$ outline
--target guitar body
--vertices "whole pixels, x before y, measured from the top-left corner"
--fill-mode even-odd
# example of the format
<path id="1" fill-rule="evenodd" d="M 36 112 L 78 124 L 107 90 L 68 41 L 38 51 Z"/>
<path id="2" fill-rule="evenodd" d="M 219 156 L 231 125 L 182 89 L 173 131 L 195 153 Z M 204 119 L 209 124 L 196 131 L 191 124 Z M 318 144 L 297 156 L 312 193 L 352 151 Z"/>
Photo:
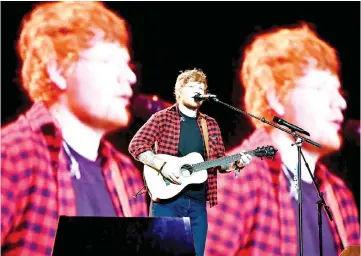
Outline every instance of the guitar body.
<path id="1" fill-rule="evenodd" d="M 180 172 L 181 185 L 175 184 L 164 178 L 162 174 L 157 170 L 144 164 L 144 169 L 143 173 L 145 181 L 149 194 L 153 201 L 157 201 L 159 199 L 168 199 L 173 197 L 180 193 L 188 184 L 199 184 L 205 182 L 208 177 L 207 169 L 237 161 L 241 158 L 241 154 L 237 154 L 207 161 L 204 161 L 202 155 L 196 152 L 192 152 L 183 157 L 179 157 L 163 154 L 159 154 L 156 156 L 167 162 L 172 162 Z M 257 147 L 255 150 L 244 152 L 253 156 L 271 158 L 272 158 L 278 150 L 271 146 L 263 146 L 261 147 Z"/>
<path id="2" fill-rule="evenodd" d="M 182 191 L 187 185 L 192 184 L 199 184 L 204 182 L 207 180 L 208 174 L 206 169 L 195 172 L 192 172 L 185 168 L 188 164 L 189 165 L 200 163 L 204 161 L 203 157 L 199 153 L 193 152 L 182 157 L 178 157 L 162 154 L 156 155 L 163 160 L 167 162 L 175 162 L 179 167 L 181 175 L 180 178 L 182 182 L 180 185 L 172 183 L 164 178 L 163 175 L 153 168 L 146 165 L 144 167 L 144 176 L 147 187 L 152 200 L 156 201 L 158 199 L 168 199 L 173 197 Z"/>

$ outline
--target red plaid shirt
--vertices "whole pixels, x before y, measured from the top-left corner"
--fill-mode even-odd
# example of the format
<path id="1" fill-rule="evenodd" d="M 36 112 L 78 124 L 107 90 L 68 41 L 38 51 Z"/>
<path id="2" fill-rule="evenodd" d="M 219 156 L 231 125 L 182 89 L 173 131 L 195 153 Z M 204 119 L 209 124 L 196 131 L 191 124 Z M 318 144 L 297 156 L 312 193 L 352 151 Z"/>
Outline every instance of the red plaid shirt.
<path id="1" fill-rule="evenodd" d="M 160 111 L 153 115 L 139 130 L 133 138 L 129 146 L 129 151 L 136 160 L 140 154 L 151 149 L 156 141 L 158 142 L 157 154 L 165 154 L 177 156 L 180 136 L 180 116 L 177 103 L 175 105 Z M 205 155 L 205 160 L 213 160 L 225 156 L 225 150 L 220 130 L 216 120 L 202 113 L 198 112 L 197 117 L 197 122 L 203 137 L 203 131 L 201 127 L 201 118 L 205 118 L 207 125 L 209 140 L 209 155 Z M 221 168 L 212 168 L 208 170 L 208 178 L 206 187 L 207 199 L 210 203 L 210 207 L 217 205 L 217 173 Z M 204 147 L 204 152 L 206 152 L 205 145 Z"/>
<path id="2" fill-rule="evenodd" d="M 73 216 L 77 215 L 76 210 L 75 193 L 72 186 L 69 164 L 62 146 L 62 138 L 61 131 L 53 121 L 52 117 L 46 108 L 42 103 L 36 103 L 27 113 L 14 122 L 1 129 L 1 157 L 2 161 L 1 174 L 1 243 L 3 255 L 51 255 L 59 217 L 60 215 Z M 132 196 L 144 185 L 140 174 L 128 157 L 118 152 L 107 141 L 102 141 L 100 148 L 101 154 L 107 159 L 103 168 L 103 174 L 110 194 L 118 216 L 123 216 L 122 208 L 115 185 L 112 179 L 110 168 L 110 162 L 117 163 L 125 185 L 126 195 L 129 200 L 132 216 L 147 216 L 148 212 L 145 197 L 140 195 L 136 200 Z"/>
<path id="3" fill-rule="evenodd" d="M 279 153 L 274 160 L 254 158 L 251 164 L 241 171 L 241 175 L 237 179 L 232 175 L 222 175 L 219 179 L 219 198 L 221 202 L 218 207 L 208 212 L 209 225 L 206 247 L 206 255 L 228 256 L 235 255 L 254 256 L 259 255 L 296 256 L 298 247 L 296 214 L 293 209 L 287 181 L 281 169 L 281 161 Z M 319 165 L 315 173 L 316 180 L 320 181 L 320 191 L 325 191 L 325 185 L 331 185 L 335 194 L 337 202 L 340 207 L 341 214 L 346 231 L 349 244 L 359 244 L 360 234 L 358 211 L 351 192 L 345 185 L 343 181 L 331 173 L 323 166 Z M 251 150 L 261 145 L 272 145 L 272 141 L 263 130 L 257 130 L 243 145 L 231 151 Z M 339 252 L 342 250 L 341 243 L 334 221 L 328 220 Z M 325 193 L 324 198 L 327 204 L 329 199 Z"/>

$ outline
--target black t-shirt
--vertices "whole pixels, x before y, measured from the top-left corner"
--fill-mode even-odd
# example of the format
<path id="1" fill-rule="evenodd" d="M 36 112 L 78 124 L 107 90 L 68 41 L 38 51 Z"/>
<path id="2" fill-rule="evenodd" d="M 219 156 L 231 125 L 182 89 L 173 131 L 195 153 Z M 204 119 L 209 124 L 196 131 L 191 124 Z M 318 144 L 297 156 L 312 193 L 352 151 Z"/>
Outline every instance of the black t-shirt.
<path id="1" fill-rule="evenodd" d="M 204 158 L 204 149 L 203 140 L 200 128 L 199 128 L 196 117 L 192 118 L 187 116 L 180 112 L 181 118 L 180 138 L 178 150 L 178 156 L 184 156 L 192 152 L 199 152 Z M 200 184 L 191 184 L 186 187 L 182 192 L 183 195 L 191 197 L 197 200 L 204 201 L 206 200 L 205 183 Z"/>

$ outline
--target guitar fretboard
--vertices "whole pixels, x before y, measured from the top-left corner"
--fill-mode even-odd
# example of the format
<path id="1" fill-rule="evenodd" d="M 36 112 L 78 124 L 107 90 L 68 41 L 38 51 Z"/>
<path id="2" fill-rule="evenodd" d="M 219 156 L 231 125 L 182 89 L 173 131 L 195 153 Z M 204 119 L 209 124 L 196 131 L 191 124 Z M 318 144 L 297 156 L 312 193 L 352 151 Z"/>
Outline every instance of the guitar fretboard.
<path id="1" fill-rule="evenodd" d="M 236 155 L 226 156 L 213 160 L 211 160 L 199 163 L 192 165 L 192 168 L 194 172 L 203 170 L 218 166 L 220 166 L 228 164 L 232 162 L 239 161 L 237 160 L 241 159 L 241 155 L 239 154 L 234 154 Z M 254 151 L 247 151 L 249 152 L 245 152 L 245 154 L 249 154 L 253 156 L 254 155 Z"/>

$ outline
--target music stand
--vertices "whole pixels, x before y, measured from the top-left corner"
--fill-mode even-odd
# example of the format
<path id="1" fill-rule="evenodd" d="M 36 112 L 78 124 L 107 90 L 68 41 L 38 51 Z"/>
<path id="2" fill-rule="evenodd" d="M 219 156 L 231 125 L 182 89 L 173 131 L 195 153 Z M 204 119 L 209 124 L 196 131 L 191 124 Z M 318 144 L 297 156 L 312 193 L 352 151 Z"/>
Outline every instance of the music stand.
<path id="1" fill-rule="evenodd" d="M 105 255 L 109 256 L 116 255 L 151 255 L 153 254 L 163 256 L 173 255 L 182 256 L 195 256 L 195 250 L 190 222 L 190 218 L 160 217 L 133 217 L 129 218 L 115 217 L 76 217 L 60 216 L 52 254 L 52 256 L 75 255 Z"/>

